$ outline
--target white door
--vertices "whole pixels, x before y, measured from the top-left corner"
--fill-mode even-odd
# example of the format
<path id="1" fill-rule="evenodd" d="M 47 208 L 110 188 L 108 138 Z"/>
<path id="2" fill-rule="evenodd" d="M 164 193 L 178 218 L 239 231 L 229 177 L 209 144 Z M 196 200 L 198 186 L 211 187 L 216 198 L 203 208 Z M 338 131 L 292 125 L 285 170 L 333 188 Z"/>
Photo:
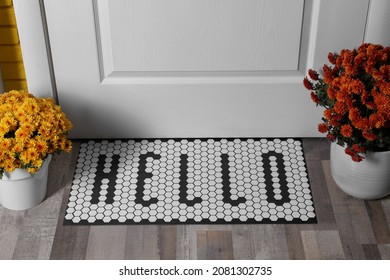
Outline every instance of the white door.
<path id="1" fill-rule="evenodd" d="M 381 0 L 210 0 L 92 0 L 88 1 L 36 0 L 43 20 L 43 35 L 46 39 L 46 48 L 49 59 L 43 74 L 39 75 L 32 69 L 27 75 L 29 88 L 39 91 L 43 75 L 50 75 L 52 89 L 57 93 L 60 104 L 74 124 L 73 137 L 82 138 L 143 137 L 224 137 L 317 136 L 317 124 L 321 117 L 321 111 L 315 108 L 302 84 L 302 80 L 308 68 L 313 67 L 317 69 L 325 63 L 328 51 L 356 47 L 369 37 L 375 37 L 374 26 L 384 26 L 372 12 Z M 37 62 L 28 52 L 31 36 L 26 33 L 31 26 L 31 20 L 23 17 L 24 12 L 33 18 L 31 8 L 27 13 L 27 0 L 15 0 L 16 9 L 23 54 L 33 62 L 25 61 L 26 68 Z"/>

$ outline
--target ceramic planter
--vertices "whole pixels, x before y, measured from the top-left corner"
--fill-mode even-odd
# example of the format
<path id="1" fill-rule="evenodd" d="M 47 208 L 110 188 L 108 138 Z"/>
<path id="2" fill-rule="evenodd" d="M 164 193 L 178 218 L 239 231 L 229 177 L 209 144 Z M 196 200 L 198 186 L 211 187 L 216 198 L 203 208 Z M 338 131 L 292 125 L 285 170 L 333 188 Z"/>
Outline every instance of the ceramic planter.
<path id="1" fill-rule="evenodd" d="M 356 162 L 352 161 L 351 157 L 345 154 L 343 147 L 335 143 L 331 143 L 330 163 L 331 171 L 334 180 L 342 191 L 354 197 L 362 199 L 376 199 L 384 197 L 390 194 L 390 151 L 378 152 L 370 152 L 364 155 L 365 159 L 360 162 Z"/>
<path id="2" fill-rule="evenodd" d="M 2 179 L 0 179 L 0 204 L 4 207 L 13 210 L 25 210 L 33 207 L 42 202 L 46 195 L 47 188 L 48 168 L 51 159 L 51 155 L 49 155 L 38 172 L 31 176 L 25 169 L 17 169 L 10 173 L 4 172 Z"/>

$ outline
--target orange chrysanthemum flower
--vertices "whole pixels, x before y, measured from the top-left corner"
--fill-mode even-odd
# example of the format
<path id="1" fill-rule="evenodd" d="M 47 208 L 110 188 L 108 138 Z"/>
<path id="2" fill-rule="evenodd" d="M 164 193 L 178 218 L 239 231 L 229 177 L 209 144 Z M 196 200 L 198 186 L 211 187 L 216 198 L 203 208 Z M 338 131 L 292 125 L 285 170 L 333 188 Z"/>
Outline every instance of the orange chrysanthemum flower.
<path id="1" fill-rule="evenodd" d="M 382 127 L 386 124 L 386 119 L 384 115 L 378 112 L 373 114 L 369 117 L 370 126 L 378 129 Z"/>
<path id="2" fill-rule="evenodd" d="M 346 124 L 341 127 L 341 135 L 347 138 L 351 137 L 353 132 L 353 128 L 348 124 Z"/>
<path id="3" fill-rule="evenodd" d="M 365 147 L 361 146 L 357 144 L 353 144 L 352 147 L 352 149 L 358 153 L 362 153 L 366 151 Z"/>
<path id="4" fill-rule="evenodd" d="M 324 117 L 328 120 L 330 120 L 332 116 L 333 112 L 333 110 L 331 109 L 327 109 L 325 110 L 324 111 Z"/>
<path id="5" fill-rule="evenodd" d="M 337 136 L 333 134 L 328 133 L 326 136 L 328 140 L 333 141 L 335 141 L 337 138 Z"/>
<path id="6" fill-rule="evenodd" d="M 363 135 L 364 138 L 370 141 L 373 141 L 377 139 L 377 137 L 374 133 L 363 131 L 362 135 Z"/>
<path id="7" fill-rule="evenodd" d="M 313 87 L 313 86 L 309 80 L 305 77 L 303 81 L 303 83 L 306 89 L 311 90 L 315 89 Z"/>
<path id="8" fill-rule="evenodd" d="M 349 113 L 349 118 L 352 122 L 356 122 L 360 120 L 361 118 L 360 112 L 358 108 L 354 107 L 352 108 L 350 108 Z"/>
<path id="9" fill-rule="evenodd" d="M 313 92 L 311 92 L 311 98 L 314 103 L 318 104 L 320 101 L 319 97 Z"/>
<path id="10" fill-rule="evenodd" d="M 360 162 L 363 158 L 359 153 L 381 150 L 390 150 L 390 104 L 390 47 L 384 47 L 380 45 L 365 43 L 357 49 L 342 49 L 339 54 L 329 52 L 328 58 L 331 65 L 323 65 L 323 79 L 314 70 L 310 69 L 306 78 L 305 87 L 311 90 L 310 96 L 315 103 L 325 108 L 322 120 L 325 121 L 318 126 L 319 131 L 327 134 L 327 138 L 332 141 L 344 142 L 347 147 L 346 151 L 354 161 Z"/>
<path id="11" fill-rule="evenodd" d="M 340 122 L 335 119 L 331 119 L 329 122 L 330 125 L 334 127 L 338 127 L 342 124 Z"/>
<path id="12" fill-rule="evenodd" d="M 325 133 L 327 132 L 329 128 L 327 124 L 325 123 L 320 123 L 318 126 L 318 131 L 321 133 Z"/>
<path id="13" fill-rule="evenodd" d="M 351 123 L 358 129 L 361 130 L 366 130 L 366 131 L 371 129 L 371 127 L 370 122 L 368 118 L 361 118 L 356 121 Z"/>
<path id="14" fill-rule="evenodd" d="M 360 162 L 365 158 L 359 155 L 354 155 L 353 157 L 352 155 L 352 160 L 355 162 Z"/>
<path id="15" fill-rule="evenodd" d="M 309 69 L 308 72 L 309 77 L 313 80 L 316 81 L 319 79 L 319 74 L 315 71 L 313 69 Z"/>
<path id="16" fill-rule="evenodd" d="M 341 102 L 335 102 L 333 109 L 337 114 L 342 115 L 346 114 L 348 111 L 348 109 L 345 103 Z M 330 109 L 325 109 L 328 110 Z"/>
<path id="17" fill-rule="evenodd" d="M 329 52 L 328 55 L 328 59 L 330 63 L 335 64 L 336 64 L 336 58 L 334 53 Z"/>
<path id="18" fill-rule="evenodd" d="M 386 81 L 381 80 L 383 81 L 378 81 L 377 85 L 379 89 L 383 94 L 390 95 L 390 83 Z"/>
<path id="19" fill-rule="evenodd" d="M 326 65 L 325 64 L 323 68 L 324 76 L 324 82 L 328 84 L 331 84 L 333 80 L 333 75 L 332 71 L 330 67 Z"/>

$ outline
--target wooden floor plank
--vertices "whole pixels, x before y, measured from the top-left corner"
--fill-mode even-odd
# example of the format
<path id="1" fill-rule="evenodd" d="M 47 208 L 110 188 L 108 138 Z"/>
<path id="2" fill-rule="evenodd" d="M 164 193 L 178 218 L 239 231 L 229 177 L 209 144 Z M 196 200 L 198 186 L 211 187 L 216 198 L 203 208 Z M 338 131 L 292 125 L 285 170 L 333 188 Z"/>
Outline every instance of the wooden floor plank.
<path id="1" fill-rule="evenodd" d="M 30 209 L 24 211 L 23 223 L 24 225 L 19 233 L 17 242 L 13 256 L 13 259 L 48 259 L 50 256 L 59 215 L 60 214 L 61 204 L 64 194 L 65 183 L 63 179 L 69 166 L 71 159 L 71 155 L 64 153 L 55 156 L 51 162 L 49 168 L 47 197 L 45 199 L 41 204 Z"/>
<path id="2" fill-rule="evenodd" d="M 176 259 L 176 254 L 177 234 L 176 230 L 177 226 L 173 225 L 161 225 L 163 226 L 159 226 L 159 234 L 158 243 L 160 254 L 160 259 L 165 260 L 172 260 Z"/>
<path id="3" fill-rule="evenodd" d="M 12 211 L 0 206 L 0 248 L 0 260 L 11 260 L 14 253 L 20 230 L 24 227 L 23 222 L 24 211 Z"/>
<path id="4" fill-rule="evenodd" d="M 378 244 L 377 246 L 383 260 L 390 260 L 390 244 Z"/>
<path id="5" fill-rule="evenodd" d="M 91 226 L 90 228 L 87 248 L 86 253 L 86 259 L 91 260 L 120 260 L 124 259 L 125 255 L 125 251 L 126 237 L 127 230 L 126 226 L 120 225 L 102 225 L 100 226 Z"/>
<path id="6" fill-rule="evenodd" d="M 75 167 L 77 160 L 78 151 L 81 143 L 77 142 L 73 144 L 73 151 L 69 159 L 68 166 L 66 173 L 63 178 L 64 194 L 62 199 L 61 210 L 58 218 L 57 227 L 54 238 L 50 259 L 73 260 L 78 260 L 85 259 L 88 241 L 90 226 L 63 226 L 66 206 L 67 204 Z M 62 168 L 66 166 L 65 164 Z"/>
<path id="7" fill-rule="evenodd" d="M 57 230 L 54 240 L 51 254 L 49 259 L 58 260 L 82 260 L 86 258 L 86 254 L 88 242 L 90 226 L 60 226 Z"/>
<path id="8" fill-rule="evenodd" d="M 376 239 L 366 207 L 364 200 L 356 199 L 346 194 L 338 188 L 331 175 L 330 170 L 330 165 L 329 161 L 322 161 L 325 178 L 331 199 L 332 205 L 341 240 L 343 241 L 344 252 L 347 259 L 364 259 L 364 252 L 360 244 L 376 244 Z"/>
<path id="9" fill-rule="evenodd" d="M 257 230 L 256 225 L 232 225 L 231 227 L 232 235 L 232 239 L 234 259 L 239 260 L 251 260 L 256 258 L 256 255 L 254 243 L 254 237 L 253 232 Z"/>
<path id="10" fill-rule="evenodd" d="M 255 255 L 255 259 L 273 259 L 277 260 L 282 259 L 289 259 L 289 252 L 285 229 L 284 225 L 274 224 L 265 224 L 261 225 L 251 225 L 251 231 L 253 240 Z"/>
<path id="11" fill-rule="evenodd" d="M 375 236 L 371 226 L 370 218 L 368 214 L 364 200 L 354 198 L 344 193 L 335 183 L 330 172 L 330 161 L 322 161 L 326 181 L 331 198 L 335 217 L 340 231 L 341 237 L 346 236 L 354 236 L 358 244 L 372 244 L 376 243 Z"/>
<path id="12" fill-rule="evenodd" d="M 128 259 L 151 260 L 160 259 L 160 253 L 159 234 L 159 226 L 155 225 L 135 225 L 133 226 L 127 226 L 126 238 L 125 243 L 125 253 L 124 258 Z"/>
<path id="13" fill-rule="evenodd" d="M 186 225 L 187 229 L 186 234 L 188 234 L 184 237 L 189 241 L 185 241 L 188 243 L 188 255 L 189 259 L 197 260 L 198 256 L 198 238 L 197 233 L 203 231 L 226 231 L 226 230 L 230 231 L 231 229 L 229 225 L 223 225 L 203 224 L 197 224 L 193 225 Z"/>
<path id="14" fill-rule="evenodd" d="M 176 228 L 176 235 L 177 239 L 176 244 L 176 259 L 183 260 L 189 260 L 191 255 L 191 250 L 190 243 L 191 245 L 190 234 L 190 225 L 177 225 Z M 195 256 L 192 258 L 194 259 L 197 257 Z M 196 253 L 196 248 L 194 248 L 194 249 Z"/>
<path id="15" fill-rule="evenodd" d="M 305 258 L 305 253 L 302 240 L 301 233 L 301 229 L 300 225 L 290 224 L 285 226 L 286 230 L 286 237 L 289 253 L 289 259 L 296 260 L 304 260 Z"/>
<path id="16" fill-rule="evenodd" d="M 387 225 L 389 229 L 390 227 L 390 195 L 387 196 L 387 197 L 380 199 L 381 207 L 382 207 L 385 218 L 386 219 L 382 222 L 387 222 Z"/>
<path id="17" fill-rule="evenodd" d="M 336 230 L 331 230 L 329 231 L 302 231 L 301 233 L 303 245 L 305 253 L 305 258 L 312 260 L 337 260 L 345 258 L 339 234 Z"/>
<path id="18" fill-rule="evenodd" d="M 309 172 L 308 171 L 310 183 L 313 198 L 315 211 L 317 219 L 318 224 L 313 226 L 311 225 L 302 225 L 302 228 L 307 229 L 324 229 L 328 230 L 331 229 L 337 229 L 337 226 L 333 210 L 333 208 L 327 185 L 324 174 L 321 161 L 319 160 L 313 160 L 309 159 L 306 162 Z"/>
<path id="19" fill-rule="evenodd" d="M 231 231 L 197 231 L 197 259 L 202 260 L 228 260 L 233 259 L 233 254 L 232 235 Z"/>
<path id="20" fill-rule="evenodd" d="M 46 202 L 40 205 L 26 211 L 24 218 L 24 225 L 19 233 L 14 253 L 12 258 L 15 259 L 29 260 L 40 259 L 48 259 L 50 256 L 55 232 L 58 218 L 58 214 L 56 211 L 50 212 L 45 210 Z M 60 203 L 56 203 L 57 207 Z M 48 207 L 46 208 L 52 209 L 52 207 Z"/>
<path id="21" fill-rule="evenodd" d="M 325 179 L 321 161 L 329 159 L 329 142 L 325 139 L 304 139 L 303 144 L 305 158 L 309 176 L 310 183 L 317 220 L 317 224 L 291 224 L 285 225 L 286 235 L 290 259 L 305 259 L 305 254 L 301 234 L 301 230 L 337 230 L 337 226 L 333 211 L 332 205 Z"/>
<path id="22" fill-rule="evenodd" d="M 315 160 L 313 161 L 329 160 L 330 154 L 330 145 L 329 141 L 325 138 L 304 138 L 303 141 L 303 148 L 306 160 Z"/>
<path id="23" fill-rule="evenodd" d="M 365 259 L 368 260 L 381 260 L 382 258 L 379 250 L 377 244 L 362 244 L 363 250 L 365 254 Z"/>
<path id="24" fill-rule="evenodd" d="M 390 230 L 389 225 L 386 221 L 386 217 L 383 210 L 381 200 L 368 200 L 370 201 L 365 201 L 365 203 L 367 210 L 376 239 L 377 243 L 380 244 L 385 244 L 390 243 Z"/>

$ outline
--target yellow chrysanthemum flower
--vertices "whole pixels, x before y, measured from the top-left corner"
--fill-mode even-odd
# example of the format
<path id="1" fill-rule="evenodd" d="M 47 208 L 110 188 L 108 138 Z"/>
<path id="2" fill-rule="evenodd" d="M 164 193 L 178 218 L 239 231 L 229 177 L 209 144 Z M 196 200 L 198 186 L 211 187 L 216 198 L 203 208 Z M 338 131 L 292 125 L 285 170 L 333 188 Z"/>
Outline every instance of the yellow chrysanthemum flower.
<path id="1" fill-rule="evenodd" d="M 6 151 L 10 150 L 13 143 L 13 139 L 7 138 L 5 139 L 1 139 L 0 142 L 0 149 L 4 151 Z"/>
<path id="2" fill-rule="evenodd" d="M 42 121 L 38 129 L 38 133 L 42 136 L 46 138 L 50 137 L 51 135 L 51 126 L 50 122 L 46 121 Z"/>
<path id="3" fill-rule="evenodd" d="M 29 149 L 33 148 L 31 149 L 35 149 L 36 142 L 35 140 L 30 138 L 30 139 L 27 140 L 24 146 L 25 148 Z"/>
<path id="4" fill-rule="evenodd" d="M 20 127 L 17 131 L 16 129 L 15 135 L 18 142 L 25 142 L 29 137 L 31 133 L 31 132 L 27 130 L 22 127 Z"/>
<path id="5" fill-rule="evenodd" d="M 15 112 L 15 117 L 18 121 L 23 122 L 23 119 L 27 118 L 26 117 L 26 112 L 21 108 L 17 108 Z"/>
<path id="6" fill-rule="evenodd" d="M 27 167 L 27 172 L 31 173 L 32 174 L 36 173 L 39 169 L 40 168 L 33 167 L 29 167 L 28 169 Z"/>
<path id="7" fill-rule="evenodd" d="M 10 172 L 14 171 L 16 168 L 16 167 L 13 162 L 12 160 L 5 160 L 3 163 L 3 167 L 5 171 Z"/>
<path id="8" fill-rule="evenodd" d="M 0 160 L 2 160 L 3 159 L 5 155 L 5 151 L 1 149 L 0 150 Z"/>
<path id="9" fill-rule="evenodd" d="M 24 143 L 20 142 L 17 142 L 13 147 L 12 151 L 16 154 L 21 153 L 23 151 L 24 147 Z"/>
<path id="10" fill-rule="evenodd" d="M 40 168 L 42 165 L 44 161 L 43 159 L 39 158 L 38 159 L 32 162 L 32 165 L 35 167 Z"/>
<path id="11" fill-rule="evenodd" d="M 35 143 L 35 147 L 38 153 L 42 154 L 46 154 L 47 152 L 47 148 L 48 150 L 47 144 L 42 138 L 38 138 Z"/>
<path id="12" fill-rule="evenodd" d="M 71 141 L 67 139 L 64 137 L 62 137 L 59 141 L 59 147 L 62 151 L 63 150 L 67 152 L 70 152 L 71 148 L 72 150 L 72 145 Z"/>
<path id="13" fill-rule="evenodd" d="M 50 154 L 63 150 L 69 152 L 72 147 L 71 141 L 67 139 L 66 135 L 72 127 L 71 123 L 59 106 L 55 104 L 53 99 L 49 98 L 37 98 L 28 92 L 18 91 L 10 91 L 0 95 L 0 173 L 3 171 L 10 171 L 20 167 L 25 168 L 32 173 L 36 172 L 42 164 L 43 160 Z"/>
<path id="14" fill-rule="evenodd" d="M 9 127 L 8 127 L 5 125 L 1 123 L 0 124 L 0 137 L 4 137 L 5 134 L 9 131 Z"/>
<path id="15" fill-rule="evenodd" d="M 29 154 L 27 150 L 23 150 L 22 153 L 21 151 L 19 157 L 21 161 L 25 164 L 28 164 L 30 161 Z"/>
<path id="16" fill-rule="evenodd" d="M 39 155 L 37 151 L 33 148 L 29 148 L 25 150 L 23 150 L 20 154 L 20 158 L 25 165 L 26 163 L 26 165 L 36 161 L 39 160 Z"/>
<path id="17" fill-rule="evenodd" d="M 48 144 L 48 152 L 46 153 L 51 154 L 55 152 L 55 151 L 59 150 L 59 147 L 57 142 L 53 141 L 49 141 Z"/>
<path id="18" fill-rule="evenodd" d="M 29 124 L 33 123 L 33 117 L 29 115 L 26 113 L 24 116 L 20 117 L 19 122 L 21 124 Z"/>
<path id="19" fill-rule="evenodd" d="M 10 172 L 14 171 L 15 169 L 20 167 L 20 163 L 19 162 L 15 157 L 15 155 L 9 152 L 6 152 L 3 158 L 2 162 L 2 166 L 5 171 Z"/>
<path id="20" fill-rule="evenodd" d="M 11 112 L 6 112 L 2 117 L 0 122 L 2 126 L 6 128 L 9 131 L 14 130 L 16 128 L 17 124 L 17 120 L 16 120 Z"/>
<path id="21" fill-rule="evenodd" d="M 2 108 L 0 109 L 4 112 L 11 112 L 13 108 L 12 104 L 4 103 L 3 105 L 2 103 Z"/>
<path id="22" fill-rule="evenodd" d="M 30 115 L 34 115 L 38 113 L 40 109 L 38 104 L 35 99 L 31 98 L 27 98 L 29 99 L 24 100 L 23 105 L 22 103 L 21 107 L 26 113 Z"/>

